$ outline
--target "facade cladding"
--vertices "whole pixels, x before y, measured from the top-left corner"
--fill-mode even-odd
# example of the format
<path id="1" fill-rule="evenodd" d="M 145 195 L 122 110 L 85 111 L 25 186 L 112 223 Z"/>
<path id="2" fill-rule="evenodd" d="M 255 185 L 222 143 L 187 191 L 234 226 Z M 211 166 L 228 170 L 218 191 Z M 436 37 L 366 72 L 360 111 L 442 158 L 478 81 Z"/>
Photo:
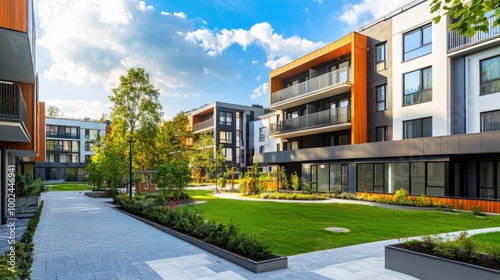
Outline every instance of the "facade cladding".
<path id="1" fill-rule="evenodd" d="M 0 225 L 6 222 L 8 206 L 7 202 L 9 197 L 13 198 L 13 188 L 9 187 L 7 177 L 13 174 L 33 174 L 33 161 L 36 157 L 42 160 L 44 156 L 43 145 L 44 131 L 39 129 L 44 127 L 44 103 L 38 103 L 38 82 L 35 67 L 35 26 L 32 0 L 19 1 L 15 0 L 2 0 L 0 4 L 0 38 L 4 38 L 0 42 L 0 77 Z"/>
<path id="2" fill-rule="evenodd" d="M 80 181 L 84 179 L 86 163 L 89 162 L 90 158 L 93 154 L 92 147 L 96 142 L 98 138 L 106 136 L 106 128 L 107 124 L 103 122 L 93 121 L 88 119 L 84 120 L 61 119 L 55 118 L 46 118 L 45 136 L 46 142 L 45 141 L 46 158 L 45 162 L 35 162 L 34 171 L 34 177 L 46 180 L 59 180 Z"/>
<path id="3" fill-rule="evenodd" d="M 331 191 L 381 193 L 391 194 L 402 187 L 413 195 L 500 200 L 500 27 L 494 27 L 487 33 L 479 32 L 472 38 L 460 36 L 446 28 L 452 19 L 443 19 L 437 24 L 433 24 L 428 1 L 419 0 L 410 3 L 402 8 L 343 38 L 271 72 L 271 109 L 276 110 L 278 116 L 269 125 L 269 138 L 278 140 L 281 145 L 279 150 L 255 154 L 254 161 L 263 166 L 279 164 L 286 167 L 288 172 L 296 172 L 309 181 L 314 191 Z"/>

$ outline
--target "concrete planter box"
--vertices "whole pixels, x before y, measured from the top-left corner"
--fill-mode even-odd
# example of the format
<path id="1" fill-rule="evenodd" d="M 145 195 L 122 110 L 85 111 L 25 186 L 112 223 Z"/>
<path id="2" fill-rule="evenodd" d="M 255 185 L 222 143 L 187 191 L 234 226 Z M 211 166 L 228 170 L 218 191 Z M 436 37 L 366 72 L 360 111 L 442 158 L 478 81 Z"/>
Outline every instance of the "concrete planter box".
<path id="1" fill-rule="evenodd" d="M 395 247 L 391 246 L 385 246 L 385 268 L 403 273 L 422 279 L 479 279 L 483 280 L 496 279 L 500 279 L 500 271 L 495 270 L 474 265 L 438 257 L 421 253 Z"/>
<path id="2" fill-rule="evenodd" d="M 34 196 L 30 197 L 16 197 L 15 213 L 18 214 L 25 214 L 36 213 L 41 203 L 41 196 Z"/>
<path id="3" fill-rule="evenodd" d="M 258 273 L 288 268 L 288 262 L 287 257 L 277 256 L 273 259 L 261 261 L 254 261 L 231 252 L 220 248 L 179 232 L 153 222 L 143 218 L 115 208 L 116 209 L 147 224 L 189 243 L 215 255 L 227 260 L 255 273 Z"/>

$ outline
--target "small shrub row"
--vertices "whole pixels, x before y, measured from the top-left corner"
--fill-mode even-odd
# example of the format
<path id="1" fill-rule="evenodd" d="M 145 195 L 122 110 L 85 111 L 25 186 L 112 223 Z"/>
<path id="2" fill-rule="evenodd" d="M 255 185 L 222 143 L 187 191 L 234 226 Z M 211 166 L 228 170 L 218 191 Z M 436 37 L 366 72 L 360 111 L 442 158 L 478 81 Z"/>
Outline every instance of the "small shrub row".
<path id="1" fill-rule="evenodd" d="M 436 236 L 423 236 L 421 241 L 417 240 L 408 240 L 396 245 L 396 246 L 401 248 L 448 259 L 482 266 L 494 269 L 500 270 L 500 247 L 491 247 L 486 254 L 477 252 L 478 248 L 478 244 L 468 236 L 466 231 L 460 233 L 456 239 L 450 240 L 447 238 Z"/>
<path id="2" fill-rule="evenodd" d="M 254 235 L 239 233 L 237 229 L 233 224 L 227 225 L 210 221 L 206 221 L 199 212 L 195 212 L 185 207 L 177 208 L 175 205 L 170 207 L 159 207 L 151 203 L 147 204 L 136 200 L 123 199 L 118 197 L 115 201 L 120 209 L 180 232 L 194 237 L 216 246 L 254 260 L 264 260 L 273 258 L 274 256 L 271 251 L 268 243 L 258 241 Z"/>
<path id="3" fill-rule="evenodd" d="M 260 198 L 265 199 L 273 199 L 294 200 L 321 200 L 325 199 L 324 196 L 315 193 L 311 194 L 301 193 L 295 193 L 273 192 L 265 192 L 260 194 Z"/>
<path id="4" fill-rule="evenodd" d="M 10 245 L 15 248 L 13 257 L 11 250 L 7 251 L 4 255 L 0 255 L 0 279 L 10 280 L 25 279 L 31 279 L 31 268 L 33 260 L 33 249 L 34 251 L 33 237 L 35 233 L 37 225 L 38 225 L 43 207 L 44 201 L 42 201 L 39 208 L 35 214 L 29 221 L 26 229 L 20 241 Z M 12 266 L 9 262 L 12 256 L 15 260 L 15 271 L 8 269 Z"/>

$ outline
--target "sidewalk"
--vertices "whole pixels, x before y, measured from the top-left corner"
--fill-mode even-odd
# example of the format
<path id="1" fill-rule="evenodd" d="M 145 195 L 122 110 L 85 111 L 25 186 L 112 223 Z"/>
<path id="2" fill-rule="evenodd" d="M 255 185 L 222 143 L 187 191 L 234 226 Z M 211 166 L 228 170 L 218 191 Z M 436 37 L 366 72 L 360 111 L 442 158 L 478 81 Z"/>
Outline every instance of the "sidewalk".
<path id="1" fill-rule="evenodd" d="M 172 279 L 176 280 L 189 279 L 207 280 L 212 279 L 257 279 L 268 280 L 284 279 L 416 279 L 384 268 L 384 245 L 398 242 L 393 240 L 371 243 L 297 255 L 289 257 L 289 268 L 271 272 L 255 274 L 190 244 L 169 235 L 115 210 L 106 203 L 109 199 L 90 198 L 79 192 L 52 192 L 43 194 L 44 208 L 34 239 L 35 246 L 34 261 L 32 272 L 32 279 Z M 491 229 L 477 231 L 491 231 Z"/>

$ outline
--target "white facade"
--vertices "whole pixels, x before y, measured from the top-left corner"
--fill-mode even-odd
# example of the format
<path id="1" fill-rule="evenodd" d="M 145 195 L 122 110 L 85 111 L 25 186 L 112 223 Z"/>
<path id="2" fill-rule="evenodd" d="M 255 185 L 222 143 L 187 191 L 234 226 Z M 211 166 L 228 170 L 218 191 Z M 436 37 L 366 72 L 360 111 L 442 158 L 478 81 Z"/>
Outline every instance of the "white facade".
<path id="1" fill-rule="evenodd" d="M 432 117 L 432 136 L 437 136 L 450 135 L 450 99 L 449 95 L 450 89 L 450 83 L 448 77 L 450 66 L 450 60 L 447 55 L 447 42 L 446 38 L 447 34 L 446 21 L 444 18 L 439 24 L 433 24 L 432 19 L 435 15 L 430 12 L 429 3 L 425 1 L 414 7 L 396 15 L 392 18 L 393 43 L 392 47 L 393 91 L 393 140 L 399 140 L 403 139 L 403 121 Z M 425 102 L 411 105 L 403 105 L 404 82 L 403 75 L 427 67 L 432 67 L 432 101 Z M 429 24 L 432 24 L 432 52 L 424 55 L 404 61 L 403 57 L 404 51 L 404 34 Z"/>
<path id="2" fill-rule="evenodd" d="M 279 112 L 274 111 L 264 115 L 259 116 L 256 120 L 250 123 L 251 136 L 251 140 L 250 144 L 252 149 L 254 149 L 254 153 L 261 153 L 274 152 L 278 151 L 278 146 L 281 142 L 280 138 L 276 139 L 271 139 L 269 134 L 269 130 L 270 124 L 276 122 L 277 117 L 279 114 Z"/>
<path id="3" fill-rule="evenodd" d="M 472 54 L 465 57 L 466 85 L 466 100 L 465 104 L 466 108 L 466 115 L 465 119 L 466 127 L 466 133 L 477 133 L 481 132 L 480 121 L 480 115 L 481 113 L 500 109 L 500 92 L 484 95 L 480 95 L 480 78 L 481 74 L 480 65 L 482 60 L 500 55 L 500 46 L 494 48 Z"/>

